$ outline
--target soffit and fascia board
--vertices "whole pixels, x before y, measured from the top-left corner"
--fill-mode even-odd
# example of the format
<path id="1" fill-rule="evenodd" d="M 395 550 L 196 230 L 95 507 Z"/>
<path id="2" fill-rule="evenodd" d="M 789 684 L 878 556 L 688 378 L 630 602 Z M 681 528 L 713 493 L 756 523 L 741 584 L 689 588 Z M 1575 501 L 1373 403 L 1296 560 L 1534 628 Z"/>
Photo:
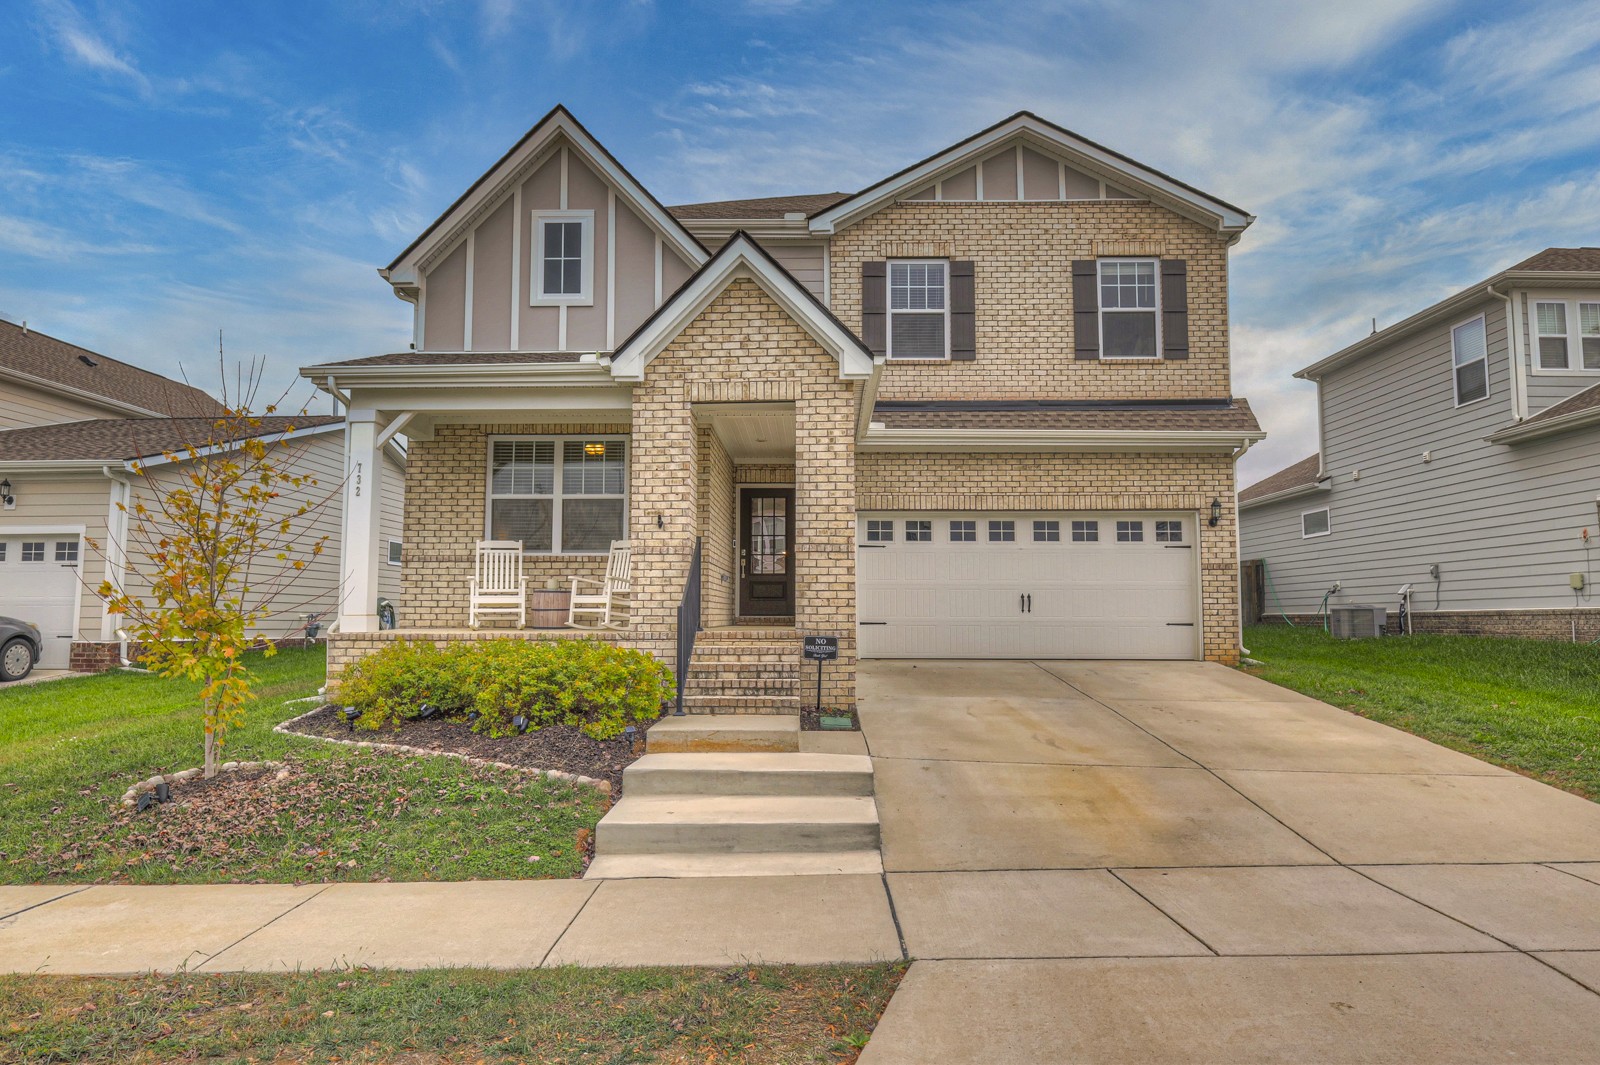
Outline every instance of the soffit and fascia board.
<path id="1" fill-rule="evenodd" d="M 1230 452 L 1265 439 L 1265 432 L 1216 432 L 1068 430 L 998 430 L 888 429 L 871 425 L 858 444 L 859 451 L 999 452 L 1009 451 L 1138 452 L 1183 452 L 1206 451 Z"/>
<path id="2" fill-rule="evenodd" d="M 588 164 L 694 267 L 708 260 L 709 252 L 564 106 L 558 105 L 532 128 L 408 246 L 392 263 L 378 272 L 397 289 L 414 289 L 419 283 L 419 267 L 454 247 L 477 222 L 500 206 L 506 196 L 554 151 L 561 136 L 582 154 Z"/>
<path id="3" fill-rule="evenodd" d="M 1600 271 L 1504 271 L 1484 281 L 1460 291 L 1408 317 L 1295 372 L 1295 378 L 1318 381 L 1329 372 L 1373 354 L 1421 329 L 1436 325 L 1465 311 L 1478 303 L 1493 300 L 1503 302 L 1509 291 L 1490 291 L 1497 289 L 1529 289 L 1558 288 L 1564 285 L 1585 287 L 1600 286 Z"/>
<path id="4" fill-rule="evenodd" d="M 1325 478 L 1314 483 L 1299 485 L 1266 495 L 1238 501 L 1237 508 L 1241 511 L 1304 497 L 1329 493 L 1332 489 L 1331 478 Z"/>
<path id="5" fill-rule="evenodd" d="M 1027 112 L 1022 112 L 882 181 L 845 200 L 813 215 L 809 223 L 812 232 L 829 236 L 948 173 L 954 173 L 978 163 L 1012 140 L 1022 140 L 1095 176 L 1111 180 L 1181 214 L 1210 225 L 1224 233 L 1239 234 L 1253 222 L 1255 217 L 1235 206 Z"/>

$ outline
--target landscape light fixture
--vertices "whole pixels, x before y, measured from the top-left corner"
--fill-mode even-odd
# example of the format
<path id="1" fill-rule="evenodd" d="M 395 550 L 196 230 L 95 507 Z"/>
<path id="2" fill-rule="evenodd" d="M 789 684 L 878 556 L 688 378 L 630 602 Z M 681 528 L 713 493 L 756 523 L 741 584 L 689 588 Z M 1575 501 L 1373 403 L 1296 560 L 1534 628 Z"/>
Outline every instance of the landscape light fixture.
<path id="1" fill-rule="evenodd" d="M 431 720 L 439 714 L 439 709 L 436 705 L 428 703 L 424 703 L 419 705 L 416 715 L 417 720 Z"/>
<path id="2" fill-rule="evenodd" d="M 527 716 L 522 714 L 518 714 L 512 719 L 512 723 L 516 731 L 520 736 L 527 732 L 529 725 L 529 720 Z"/>
<path id="3" fill-rule="evenodd" d="M 343 709 L 342 713 L 346 721 L 348 731 L 353 732 L 354 722 L 363 715 L 363 710 L 353 706 L 348 706 Z"/>
<path id="4" fill-rule="evenodd" d="M 0 504 L 2 504 L 7 508 L 11 508 L 15 506 L 15 500 L 12 491 L 12 485 L 9 479 L 0 480 Z"/>
<path id="5" fill-rule="evenodd" d="M 171 801 L 171 796 L 170 787 L 165 781 L 157 784 L 154 790 L 154 794 L 155 800 L 159 803 L 166 803 Z"/>
<path id="6" fill-rule="evenodd" d="M 148 809 L 158 804 L 158 801 L 153 793 L 149 792 L 144 792 L 139 797 L 136 806 L 136 813 L 143 813 Z"/>
<path id="7" fill-rule="evenodd" d="M 469 726 L 473 724 L 481 717 L 481 713 L 476 710 L 471 710 L 467 716 L 467 721 Z"/>
<path id="8" fill-rule="evenodd" d="M 1214 498 L 1210 507 L 1209 525 L 1214 528 L 1219 524 L 1222 514 L 1222 506 L 1220 498 Z"/>

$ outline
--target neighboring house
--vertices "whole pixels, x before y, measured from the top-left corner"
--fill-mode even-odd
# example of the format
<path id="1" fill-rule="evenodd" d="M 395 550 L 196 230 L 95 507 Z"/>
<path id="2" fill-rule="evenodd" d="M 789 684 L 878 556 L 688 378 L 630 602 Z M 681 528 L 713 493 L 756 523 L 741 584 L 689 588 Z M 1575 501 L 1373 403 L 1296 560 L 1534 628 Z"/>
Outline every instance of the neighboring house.
<path id="1" fill-rule="evenodd" d="M 121 651 L 117 619 L 107 614 L 96 590 L 104 580 L 123 581 L 126 516 L 117 504 L 129 505 L 179 474 L 182 464 L 165 461 L 162 454 L 208 438 L 222 405 L 203 391 L 10 322 L 0 321 L 0 478 L 8 487 L 9 502 L 0 503 L 0 615 L 16 616 L 39 625 L 45 638 L 40 668 L 104 668 L 117 664 Z M 258 632 L 276 638 L 300 631 L 303 613 L 324 613 L 324 625 L 337 617 L 344 422 L 339 416 L 265 419 L 263 432 L 279 433 L 292 422 L 297 430 L 292 452 L 296 469 L 313 475 L 334 498 L 315 518 L 316 535 L 330 534 L 326 557 L 316 560 Z M 398 452 L 385 456 L 391 489 L 384 497 L 381 527 L 386 541 L 399 542 L 404 468 Z M 399 603 L 398 565 L 385 565 L 377 590 Z M 148 468 L 144 475 L 134 472 L 135 460 Z"/>
<path id="2" fill-rule="evenodd" d="M 1550 248 L 1316 363 L 1295 375 L 1318 383 L 1321 451 L 1241 492 L 1242 558 L 1264 560 L 1269 583 L 1264 605 L 1268 621 L 1282 612 L 1297 620 L 1316 615 L 1327 591 L 1339 585 L 1330 603 L 1386 605 L 1395 624 L 1401 586 L 1412 586 L 1413 631 L 1594 638 L 1599 635 L 1600 475 L 1600 248 Z"/>
<path id="3" fill-rule="evenodd" d="M 350 403 L 352 469 L 368 468 L 383 433 L 403 430 L 409 441 L 402 629 L 440 640 L 463 638 L 475 541 L 521 540 L 532 588 L 601 574 L 611 540 L 632 542 L 633 625 L 615 638 L 668 658 L 698 543 L 706 666 L 767 654 L 769 666 L 797 660 L 796 634 L 834 634 L 841 644 L 823 701 L 853 703 L 856 657 L 985 658 L 1238 658 L 1234 458 L 1262 435 L 1246 403 L 1230 394 L 1227 251 L 1253 219 L 1237 208 L 1026 112 L 1014 116 L 861 191 L 664 207 L 564 109 L 557 107 L 380 273 L 414 309 L 415 351 L 308 367 L 301 373 Z M 371 587 L 383 556 L 371 516 L 352 506 L 345 536 L 351 588 Z M 794 705 L 793 682 L 765 681 L 699 699 L 697 709 Z M 332 669 L 394 637 L 352 615 L 332 642 Z"/>

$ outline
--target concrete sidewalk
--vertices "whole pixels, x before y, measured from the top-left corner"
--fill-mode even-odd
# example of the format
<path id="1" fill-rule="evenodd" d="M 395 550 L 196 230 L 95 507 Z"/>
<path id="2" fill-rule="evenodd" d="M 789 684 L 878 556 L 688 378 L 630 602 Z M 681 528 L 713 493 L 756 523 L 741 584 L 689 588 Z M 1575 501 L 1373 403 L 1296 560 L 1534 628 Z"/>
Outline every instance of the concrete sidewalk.
<path id="1" fill-rule="evenodd" d="M 727 965 L 753 962 L 810 964 L 840 961 L 871 962 L 903 958 L 883 881 L 878 875 L 615 881 L 494 881 L 394 884 L 38 887 L 0 887 L 0 971 L 60 974 L 126 974 L 155 970 L 262 971 L 365 966 L 403 968 L 454 967 L 518 968 L 557 965 Z"/>

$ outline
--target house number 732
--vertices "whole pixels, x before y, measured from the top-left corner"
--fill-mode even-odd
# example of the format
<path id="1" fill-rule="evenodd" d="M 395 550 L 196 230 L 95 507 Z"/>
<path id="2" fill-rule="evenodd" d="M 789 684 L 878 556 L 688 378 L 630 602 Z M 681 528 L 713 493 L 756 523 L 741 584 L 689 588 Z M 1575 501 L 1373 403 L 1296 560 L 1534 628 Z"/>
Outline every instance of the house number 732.
<path id="1" fill-rule="evenodd" d="M 359 460 L 355 466 L 353 477 L 353 495 L 357 498 L 361 497 L 362 493 L 362 482 L 364 463 Z"/>

